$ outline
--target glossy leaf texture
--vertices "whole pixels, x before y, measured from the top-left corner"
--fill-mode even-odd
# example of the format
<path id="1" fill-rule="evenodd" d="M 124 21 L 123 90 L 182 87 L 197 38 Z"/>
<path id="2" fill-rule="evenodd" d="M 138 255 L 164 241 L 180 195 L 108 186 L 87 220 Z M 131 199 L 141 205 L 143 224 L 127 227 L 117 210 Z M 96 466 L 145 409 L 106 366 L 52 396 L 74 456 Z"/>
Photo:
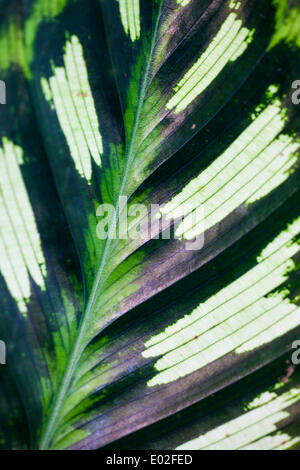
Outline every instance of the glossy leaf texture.
<path id="1" fill-rule="evenodd" d="M 12 0 L 4 4 L 0 27 L 0 77 L 6 84 L 6 105 L 1 105 L 0 186 L 0 338 L 7 346 L 7 364 L 1 365 L 0 446 L 4 448 L 62 449 L 133 448 L 183 449 L 296 448 L 299 443 L 299 373 L 291 358 L 300 335 L 299 283 L 299 193 L 300 107 L 296 81 L 300 79 L 300 10 L 297 1 L 277 0 L 203 0 Z M 103 204 L 114 208 L 103 224 Z"/>

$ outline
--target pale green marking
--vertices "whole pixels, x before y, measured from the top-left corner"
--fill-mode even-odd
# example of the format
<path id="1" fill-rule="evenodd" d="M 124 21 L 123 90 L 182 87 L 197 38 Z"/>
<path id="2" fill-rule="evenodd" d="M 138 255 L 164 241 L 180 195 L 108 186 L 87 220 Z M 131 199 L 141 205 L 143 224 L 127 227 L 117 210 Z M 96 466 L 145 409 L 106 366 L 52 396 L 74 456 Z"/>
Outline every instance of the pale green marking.
<path id="1" fill-rule="evenodd" d="M 292 168 L 296 163 L 298 159 L 299 146 L 300 142 L 298 138 L 293 141 L 292 137 L 285 135 L 281 135 L 267 150 L 275 153 L 282 158 L 277 158 L 270 162 L 267 170 L 262 173 L 266 179 L 266 183 L 257 190 L 258 191 L 246 201 L 246 205 L 250 204 L 264 197 L 281 184 L 288 178 L 291 172 Z M 280 146 L 280 145 L 282 145 L 282 151 Z"/>
<path id="2" fill-rule="evenodd" d="M 271 242 L 265 247 L 257 258 L 257 261 L 260 263 L 268 259 L 274 251 L 275 251 L 280 247 L 289 243 L 289 240 L 293 238 L 298 235 L 299 231 L 299 224 L 298 226 L 299 219 L 296 219 L 293 223 L 289 224 L 287 229 L 283 231 Z"/>
<path id="3" fill-rule="evenodd" d="M 53 67 L 54 75 L 49 79 L 49 83 L 45 78 L 41 79 L 42 90 L 46 99 L 52 107 L 52 99 L 62 129 L 66 139 L 77 170 L 81 176 L 86 178 L 90 184 L 92 172 L 91 156 L 97 165 L 101 166 L 101 156 L 103 153 L 103 146 L 102 139 L 99 129 L 99 124 L 95 106 L 88 78 L 88 74 L 83 54 L 83 50 L 78 38 L 74 34 L 66 44 L 66 50 L 64 56 L 64 67 Z"/>
<path id="4" fill-rule="evenodd" d="M 239 9 L 241 5 L 241 1 L 239 1 L 231 0 L 229 4 L 229 8 L 232 9 L 237 10 Z"/>
<path id="5" fill-rule="evenodd" d="M 279 89 L 279 86 L 274 84 L 272 85 L 270 85 L 267 90 L 266 93 L 267 98 L 271 98 L 278 93 Z"/>
<path id="6" fill-rule="evenodd" d="M 277 396 L 275 392 L 274 392 L 267 391 L 263 393 L 250 402 L 247 406 L 247 411 L 249 411 L 260 406 L 264 405 L 272 400 Z"/>
<path id="7" fill-rule="evenodd" d="M 276 447 L 288 448 L 300 441 L 300 438 L 293 438 L 286 433 L 277 432 L 274 436 L 269 435 L 277 431 L 277 424 L 284 419 L 289 417 L 288 408 L 300 399 L 300 388 L 295 388 L 279 396 L 273 394 L 267 402 L 263 404 L 258 403 L 254 409 L 204 434 L 175 448 L 178 450 L 240 450 L 252 449 L 270 450 Z"/>
<path id="8" fill-rule="evenodd" d="M 11 19 L 7 27 L 3 25 L 0 31 L 0 48 L 1 52 L 0 57 L 0 67 L 2 72 L 9 72 L 13 64 L 18 65 L 23 71 L 26 77 L 28 77 L 29 73 L 27 64 L 26 60 L 24 38 L 24 33 L 20 24 Z"/>
<path id="9" fill-rule="evenodd" d="M 190 239 L 204 232 L 219 222 L 242 204 L 247 205 L 265 196 L 287 179 L 297 160 L 297 155 L 300 145 L 299 140 L 294 137 L 279 133 L 284 129 L 287 118 L 286 110 L 281 108 L 281 103 L 279 99 L 274 98 L 271 104 L 263 110 L 258 106 L 252 116 L 253 121 L 231 145 L 228 149 L 197 177 L 191 181 L 175 196 L 161 208 L 161 213 L 168 219 L 181 217 L 183 205 L 187 206 L 190 212 L 177 227 L 176 236 Z M 278 87 L 272 86 L 266 91 L 269 95 L 275 92 Z M 202 206 L 202 210 L 195 211 Z"/>
<path id="10" fill-rule="evenodd" d="M 182 7 L 183 7 L 187 6 L 190 2 L 192 0 L 177 0 L 177 4 L 178 4 Z"/>
<path id="11" fill-rule="evenodd" d="M 233 55 L 231 56 L 230 61 L 232 62 L 238 59 L 246 50 L 249 44 L 251 44 L 253 40 L 255 31 L 253 28 L 249 33 L 247 37 L 244 42 L 241 43 L 239 47 Z"/>
<path id="12" fill-rule="evenodd" d="M 292 438 L 288 433 L 277 432 L 277 433 L 263 438 L 246 446 L 244 446 L 242 450 L 283 450 L 288 449 L 300 442 L 300 437 Z"/>
<path id="13" fill-rule="evenodd" d="M 172 110 L 177 114 L 184 110 L 197 97 L 207 88 L 224 68 L 229 63 L 236 60 L 246 49 L 253 38 L 254 31 L 251 32 L 248 28 L 242 26 L 242 20 L 237 18 L 237 13 L 231 12 L 221 27 L 219 32 L 211 42 L 209 46 L 197 61 L 185 75 L 174 89 L 175 93 L 166 105 L 167 109 Z"/>
<path id="14" fill-rule="evenodd" d="M 130 34 L 129 35 L 132 42 L 137 41 L 140 37 L 140 4 L 140 0 L 117 0 L 119 3 L 119 7 L 122 24 L 126 35 Z"/>
<path id="15" fill-rule="evenodd" d="M 52 110 L 56 109 L 54 105 L 52 93 L 48 82 L 46 79 L 47 78 L 42 77 L 40 83 L 41 81 L 41 84 L 42 90 L 46 100 L 47 100 Z"/>
<path id="16" fill-rule="evenodd" d="M 288 273 L 296 267 L 292 258 L 299 250 L 299 245 L 293 241 L 294 237 L 300 233 L 300 217 L 291 224 L 266 247 L 259 256 L 257 265 L 235 281 L 201 304 L 189 314 L 182 318 L 159 334 L 154 336 L 145 344 L 146 350 L 142 353 L 145 358 L 164 355 L 156 362 L 155 367 L 159 373 L 148 382 L 149 386 L 170 382 L 187 375 L 234 351 L 238 353 L 253 349 L 282 335 L 300 324 L 300 309 L 287 298 L 284 291 L 271 295 L 267 295 L 287 280 Z"/>
<path id="17" fill-rule="evenodd" d="M 275 97 L 279 90 L 279 86 L 277 85 L 270 85 L 267 89 L 265 93 L 265 97 L 270 103 L 273 97 Z M 265 105 L 261 103 L 257 106 L 256 107 L 254 111 L 251 115 L 252 120 L 254 121 L 260 114 L 265 108 Z"/>
<path id="18" fill-rule="evenodd" d="M 276 21 L 275 32 L 271 40 L 269 48 L 270 49 L 274 47 L 278 44 L 283 41 L 292 46 L 300 47 L 300 6 L 294 6 L 289 9 L 289 2 L 286 0 L 273 0 L 273 3 L 277 10 L 276 17 Z"/>
<path id="19" fill-rule="evenodd" d="M 44 278 L 46 274 L 46 265 L 41 246 L 41 242 L 34 215 L 24 181 L 19 167 L 23 162 L 23 150 L 4 137 L 0 151 L 0 269 L 11 295 L 16 301 L 21 312 L 26 315 L 27 309 L 27 302 L 31 295 L 29 274 L 40 288 L 45 289 Z"/>

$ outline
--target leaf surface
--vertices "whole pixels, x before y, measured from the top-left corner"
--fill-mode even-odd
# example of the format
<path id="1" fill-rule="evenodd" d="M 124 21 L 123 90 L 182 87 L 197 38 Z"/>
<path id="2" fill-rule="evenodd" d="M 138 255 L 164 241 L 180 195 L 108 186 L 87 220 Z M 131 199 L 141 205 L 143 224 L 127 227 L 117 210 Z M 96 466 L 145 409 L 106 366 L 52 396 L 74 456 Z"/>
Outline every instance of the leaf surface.
<path id="1" fill-rule="evenodd" d="M 0 46 L 11 51 L 0 59 L 0 68 L 7 85 L 9 103 L 1 117 L 0 180 L 1 255 L 0 262 L 3 321 L 0 332 L 10 349 L 9 373 L 3 372 L 6 387 L 13 389 L 18 411 L 9 419 L 1 437 L 4 446 L 43 448 L 98 448 L 166 419 L 234 386 L 238 388 L 241 380 L 270 365 L 290 349 L 300 330 L 298 289 L 299 226 L 299 108 L 293 104 L 291 86 L 300 72 L 299 39 L 295 31 L 300 19 L 298 6 L 284 1 L 236 1 L 118 0 L 57 0 L 53 2 L 36 0 L 7 6 L 0 32 Z M 228 404 L 230 418 L 179 446 L 214 446 L 214 434 L 240 423 Z M 272 399 L 271 409 L 280 414 L 289 405 L 296 406 L 298 395 L 296 384 Z M 282 445 L 268 435 L 276 431 L 276 420 L 267 421 L 265 434 L 257 437 L 254 417 L 253 439 L 244 443 L 238 435 L 239 448 L 260 440 L 260 446 Z M 101 237 L 101 203 L 114 208 L 107 217 L 108 237 Z M 20 419 L 25 423 L 21 432 L 13 431 Z M 176 238 L 167 236 L 170 223 Z M 231 439 L 221 445 L 233 446 Z M 135 205 L 143 203 L 144 212 Z M 129 238 L 123 234 L 127 225 Z M 127 212 L 122 204 L 128 200 Z"/>

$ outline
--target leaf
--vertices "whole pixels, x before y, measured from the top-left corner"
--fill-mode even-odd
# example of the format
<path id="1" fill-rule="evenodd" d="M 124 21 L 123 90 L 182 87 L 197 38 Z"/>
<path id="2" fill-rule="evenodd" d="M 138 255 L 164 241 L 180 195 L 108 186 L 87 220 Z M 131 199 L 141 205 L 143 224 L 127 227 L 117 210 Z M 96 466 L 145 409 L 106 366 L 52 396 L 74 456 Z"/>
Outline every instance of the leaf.
<path id="1" fill-rule="evenodd" d="M 299 109 L 292 101 L 292 84 L 300 73 L 298 34 L 299 8 L 284 1 L 223 1 L 132 0 L 71 0 L 12 2 L 6 6 L 0 30 L 1 49 L 11 51 L 0 59 L 1 73 L 7 87 L 7 104 L 1 117 L 0 182 L 1 251 L 0 256 L 1 312 L 0 337 L 7 344 L 8 360 L 3 370 L 3 397 L 0 415 L 5 424 L 0 441 L 3 448 L 96 449 L 131 435 L 145 444 L 144 429 L 155 430 L 150 446 L 199 448 L 215 446 L 215 435 L 226 433 L 220 447 L 291 447 L 298 443 L 294 428 L 300 391 L 292 369 L 279 382 L 283 388 L 257 387 L 251 397 L 243 383 L 271 367 L 289 351 L 300 333 L 299 312 Z M 159 423 L 165 423 L 171 437 L 177 431 L 168 426 L 197 406 L 198 436 L 187 423 L 183 441 L 159 437 Z M 251 412 L 230 403 L 230 389 L 251 404 L 256 397 L 269 397 Z M 229 412 L 208 423 L 204 413 L 207 401 L 214 411 L 224 399 Z M 246 441 L 242 432 L 233 440 L 226 436 L 252 419 Z M 14 396 L 16 411 L 12 414 L 8 409 L 5 389 Z M 287 416 L 293 431 L 281 436 L 281 420 Z M 265 419 L 264 432 L 258 433 L 259 421 Z"/>

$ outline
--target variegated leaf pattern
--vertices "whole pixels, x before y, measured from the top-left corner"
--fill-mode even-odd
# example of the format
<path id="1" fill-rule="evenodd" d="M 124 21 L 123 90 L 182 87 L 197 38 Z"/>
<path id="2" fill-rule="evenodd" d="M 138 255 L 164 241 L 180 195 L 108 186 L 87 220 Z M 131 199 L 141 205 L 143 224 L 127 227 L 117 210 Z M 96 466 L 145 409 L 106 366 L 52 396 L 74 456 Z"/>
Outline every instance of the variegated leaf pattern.
<path id="1" fill-rule="evenodd" d="M 293 83 L 300 78 L 300 9 L 296 1 L 278 0 L 37 0 L 6 2 L 0 26 L 0 78 L 6 82 L 7 101 L 0 119 L 0 272 L 1 306 L 0 339 L 7 344 L 7 365 L 1 366 L 0 447 L 18 449 L 170 448 L 175 449 L 283 449 L 299 447 L 299 372 L 291 360 L 294 341 L 300 338 L 299 284 L 299 194 L 300 109 L 293 99 Z M 118 217 L 107 214 L 108 239 L 99 238 L 100 204 L 113 204 Z M 175 237 L 164 236 L 170 224 Z M 148 221 L 157 206 L 149 232 Z M 136 205 L 143 203 L 145 210 L 139 213 Z M 128 211 L 122 204 L 129 199 Z M 130 236 L 123 236 L 124 225 Z"/>

